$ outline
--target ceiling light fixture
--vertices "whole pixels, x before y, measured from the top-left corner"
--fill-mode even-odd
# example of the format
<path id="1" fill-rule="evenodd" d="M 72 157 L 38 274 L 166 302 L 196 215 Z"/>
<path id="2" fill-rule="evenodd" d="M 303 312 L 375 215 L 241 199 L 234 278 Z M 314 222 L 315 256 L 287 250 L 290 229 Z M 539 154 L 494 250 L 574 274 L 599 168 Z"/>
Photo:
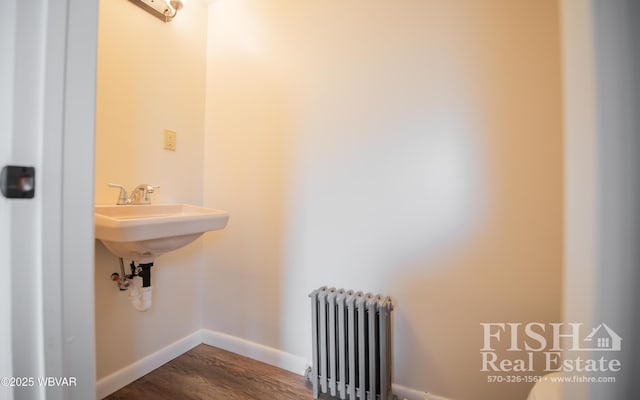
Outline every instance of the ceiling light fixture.
<path id="1" fill-rule="evenodd" d="M 171 21 L 176 15 L 179 10 L 183 8 L 184 4 L 183 0 L 128 0 L 137 5 L 151 14 L 165 22 Z"/>

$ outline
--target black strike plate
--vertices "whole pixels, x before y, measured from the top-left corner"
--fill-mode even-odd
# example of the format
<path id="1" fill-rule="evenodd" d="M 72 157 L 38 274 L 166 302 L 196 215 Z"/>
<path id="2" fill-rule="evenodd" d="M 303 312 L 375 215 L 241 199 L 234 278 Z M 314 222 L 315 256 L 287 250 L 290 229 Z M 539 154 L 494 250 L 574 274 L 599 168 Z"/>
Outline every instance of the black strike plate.
<path id="1" fill-rule="evenodd" d="M 0 173 L 0 189 L 3 195 L 7 198 L 18 198 L 29 199 L 34 197 L 35 191 L 35 167 L 16 166 L 6 165 Z"/>

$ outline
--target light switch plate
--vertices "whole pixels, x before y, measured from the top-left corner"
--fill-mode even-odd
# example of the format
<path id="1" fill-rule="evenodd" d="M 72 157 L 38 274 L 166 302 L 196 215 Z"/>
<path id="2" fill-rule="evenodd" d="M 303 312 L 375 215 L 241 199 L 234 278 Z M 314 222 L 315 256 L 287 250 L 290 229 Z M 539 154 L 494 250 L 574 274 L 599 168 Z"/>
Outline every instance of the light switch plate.
<path id="1" fill-rule="evenodd" d="M 176 151 L 176 132 L 172 130 L 166 129 L 164 131 L 164 149 L 174 151 Z"/>

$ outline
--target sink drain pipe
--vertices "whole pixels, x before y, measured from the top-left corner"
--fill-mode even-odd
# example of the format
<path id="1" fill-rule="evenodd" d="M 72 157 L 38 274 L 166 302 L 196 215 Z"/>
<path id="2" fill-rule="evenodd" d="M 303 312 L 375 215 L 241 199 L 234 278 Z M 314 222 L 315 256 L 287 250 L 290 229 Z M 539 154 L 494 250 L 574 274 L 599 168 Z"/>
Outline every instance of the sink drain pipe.
<path id="1" fill-rule="evenodd" d="M 124 275 L 122 280 L 119 284 L 120 290 L 125 290 L 129 289 L 129 300 L 134 308 L 139 311 L 146 311 L 151 308 L 152 291 L 151 286 L 151 267 L 153 267 L 153 262 L 149 263 L 139 264 L 136 266 L 135 262 L 131 261 L 131 275 Z M 120 264 L 124 271 L 123 261 L 121 257 Z"/>
<path id="2" fill-rule="evenodd" d="M 142 287 L 144 288 L 152 286 L 151 285 L 151 267 L 155 264 L 151 263 L 145 263 L 143 264 L 139 264 L 138 267 L 140 268 L 140 272 L 138 274 L 142 279 L 143 283 Z"/>

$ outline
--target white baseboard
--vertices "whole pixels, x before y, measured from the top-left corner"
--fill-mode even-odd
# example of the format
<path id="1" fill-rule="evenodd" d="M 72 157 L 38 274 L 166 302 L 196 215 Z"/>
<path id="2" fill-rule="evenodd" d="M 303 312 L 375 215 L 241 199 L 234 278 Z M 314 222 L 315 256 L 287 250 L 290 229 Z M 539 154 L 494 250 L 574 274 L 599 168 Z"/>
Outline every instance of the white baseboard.
<path id="1" fill-rule="evenodd" d="M 138 379 L 196 346 L 202 343 L 200 332 L 197 331 L 149 355 L 101 379 L 96 382 L 96 398 L 101 399 Z"/>
<path id="2" fill-rule="evenodd" d="M 392 392 L 397 398 L 397 400 L 428 400 L 427 393 L 406 387 L 396 384 L 392 384 Z"/>
<path id="3" fill-rule="evenodd" d="M 303 376 L 308 364 L 305 359 L 286 352 L 233 336 L 205 329 L 201 329 L 167 346 L 150 355 L 97 381 L 96 386 L 96 398 L 101 399 L 107 396 L 193 348 L 202 343 L 213 346 L 278 367 Z"/>
<path id="4" fill-rule="evenodd" d="M 205 329 L 201 329 L 177 341 L 132 364 L 97 381 L 97 398 L 101 399 L 116 391 L 202 343 L 216 347 L 302 375 L 310 364 L 306 359 L 274 348 L 226 334 Z M 444 398 L 399 385 L 394 384 L 392 390 L 399 400 L 449 400 Z"/>
<path id="5" fill-rule="evenodd" d="M 427 394 L 427 398 L 424 400 L 451 400 L 453 399 L 446 398 L 441 396 L 435 395 L 428 393 Z"/>
<path id="6" fill-rule="evenodd" d="M 392 391 L 395 396 L 397 396 L 397 400 L 452 400 L 441 396 L 435 395 L 421 391 L 396 384 L 392 384 Z"/>
<path id="7" fill-rule="evenodd" d="M 427 396 L 425 400 L 453 400 L 451 399 L 440 396 L 428 393 L 427 392 Z"/>
<path id="8" fill-rule="evenodd" d="M 202 343 L 216 347 L 259 361 L 269 364 L 300 375 L 304 375 L 305 369 L 311 364 L 305 359 L 283 351 L 240 338 L 233 336 L 201 328 L 200 332 Z"/>

